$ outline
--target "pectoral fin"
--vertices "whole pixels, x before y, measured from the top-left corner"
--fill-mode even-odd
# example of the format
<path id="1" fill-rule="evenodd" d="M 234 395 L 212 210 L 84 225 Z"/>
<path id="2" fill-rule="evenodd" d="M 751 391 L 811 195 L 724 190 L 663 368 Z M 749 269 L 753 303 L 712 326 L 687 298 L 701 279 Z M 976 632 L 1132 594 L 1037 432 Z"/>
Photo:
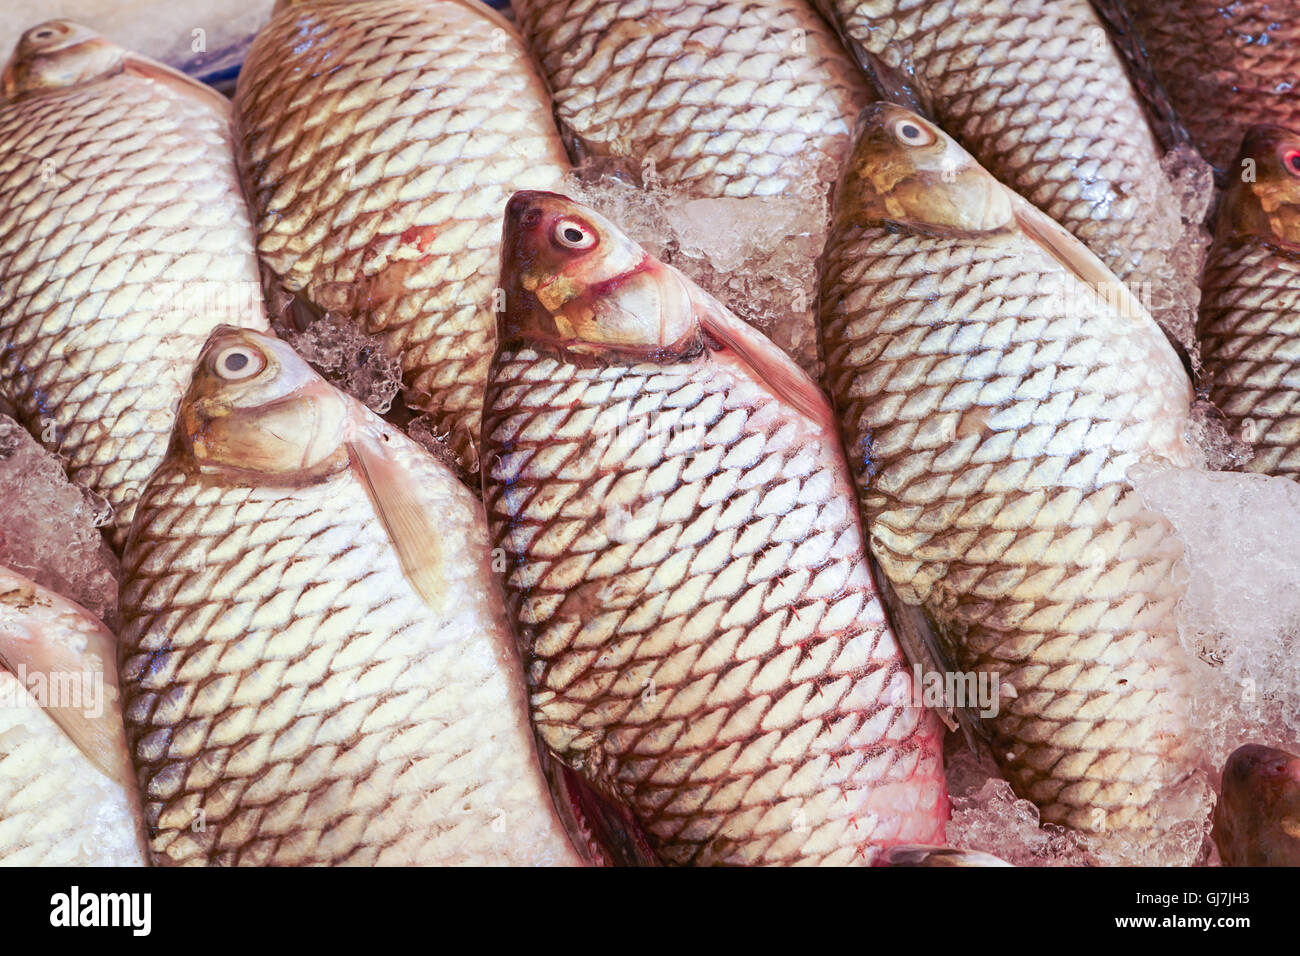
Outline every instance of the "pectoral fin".
<path id="1" fill-rule="evenodd" d="M 404 575 L 415 591 L 434 612 L 441 614 L 446 610 L 446 597 L 442 571 L 443 549 L 438 530 L 434 525 L 428 509 L 415 493 L 416 480 L 400 462 L 384 438 L 366 430 L 347 443 L 350 464 L 363 485 L 398 559 Z"/>
<path id="2" fill-rule="evenodd" d="M 829 400 L 818 384 L 779 348 L 759 332 L 729 312 L 719 303 L 692 290 L 692 297 L 697 319 L 704 333 L 723 351 L 729 354 L 776 397 L 831 434 L 836 434 L 835 418 Z"/>
<path id="3" fill-rule="evenodd" d="M 954 642 L 921 607 L 908 604 L 900 598 L 874 557 L 868 552 L 869 566 L 885 609 L 888 621 L 908 660 L 914 667 L 919 666 L 924 674 L 945 675 L 956 671 Z M 978 713 L 978 706 L 973 703 L 962 708 L 951 704 L 935 709 L 949 730 L 961 730 L 970 748 L 976 750 L 980 741 L 990 738 Z"/>
<path id="4" fill-rule="evenodd" d="M 17 677 L 20 672 L 27 677 L 24 689 L 33 694 L 38 678 L 45 692 L 34 696 L 51 719 L 101 772 L 123 786 L 134 786 L 117 696 L 116 641 L 112 634 L 82 608 L 46 591 L 12 572 L 0 568 L 0 667 Z"/>

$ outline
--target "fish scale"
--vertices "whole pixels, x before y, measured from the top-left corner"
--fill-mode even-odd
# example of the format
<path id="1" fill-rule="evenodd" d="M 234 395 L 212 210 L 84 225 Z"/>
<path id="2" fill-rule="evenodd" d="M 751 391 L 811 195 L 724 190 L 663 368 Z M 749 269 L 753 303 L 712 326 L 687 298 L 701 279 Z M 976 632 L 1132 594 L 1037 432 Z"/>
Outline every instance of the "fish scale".
<path id="1" fill-rule="evenodd" d="M 574 863 L 530 746 L 512 746 L 527 718 L 509 666 L 501 663 L 506 623 L 477 580 L 480 561 L 448 562 L 442 583 L 455 609 L 437 618 L 409 587 L 361 484 L 347 468 L 305 485 L 245 487 L 208 482 L 169 458 L 147 487 L 122 569 L 124 710 L 156 863 L 399 865 L 417 863 Z M 437 509 L 446 538 L 487 554 L 478 504 L 445 469 L 412 448 L 405 452 L 425 505 Z"/>
<path id="2" fill-rule="evenodd" d="M 514 30 L 484 7 L 456 0 L 384 0 L 367 4 L 299 3 L 279 12 L 253 42 L 240 77 L 235 103 L 241 136 L 240 164 L 255 212 L 260 256 L 285 287 L 324 310 L 348 316 L 400 354 L 409 403 L 431 415 L 463 464 L 477 471 L 476 444 L 484 378 L 495 338 L 492 314 L 502 208 L 514 190 L 555 188 L 568 167 L 543 86 Z"/>
<path id="3" fill-rule="evenodd" d="M 984 167 L 1070 230 L 1126 282 L 1152 281 L 1168 244 L 1146 212 L 1154 184 L 1163 181 L 1157 148 L 1121 61 L 1087 0 L 816 0 L 847 36 L 892 69 L 914 74 L 938 123 L 961 142 Z"/>
<path id="4" fill-rule="evenodd" d="M 1039 805 L 1043 820 L 1087 830 L 1139 832 L 1169 827 L 1153 800 L 1159 788 L 1191 770 L 1186 710 L 1187 680 L 1173 611 L 1183 589 L 1182 548 L 1167 520 L 1145 508 L 1125 475 L 1138 463 L 1191 464 L 1183 434 L 1189 409 L 1185 375 L 1154 324 L 1109 310 L 1038 247 L 1012 231 L 944 238 L 840 221 L 833 230 L 823 263 L 821 322 L 828 380 L 841 417 L 873 553 L 904 602 L 923 606 L 953 639 L 956 668 L 996 673 L 1018 693 L 991 722 L 994 755 L 1019 793 Z"/>
<path id="5" fill-rule="evenodd" d="M 1295 80 L 1300 71 L 1300 29 L 1293 4 L 1285 0 L 1143 0 L 1126 5 L 1141 38 L 1153 69 L 1206 160 L 1227 171 L 1247 126 L 1258 123 L 1273 123 L 1300 129 L 1300 93 Z"/>
<path id="6" fill-rule="evenodd" d="M 231 154 L 229 117 L 200 96 L 188 96 L 139 76 L 117 76 L 0 105 L 0 376 L 4 397 L 14 404 L 23 423 L 65 459 L 71 478 L 104 496 L 114 510 L 110 539 L 121 548 L 139 490 L 165 453 L 174 407 L 187 382 L 190 362 L 211 329 L 221 322 L 265 328 L 251 234 Z M 194 292 L 204 296 L 205 307 L 190 309 L 183 298 Z"/>
<path id="7" fill-rule="evenodd" d="M 1295 344 L 1300 328 L 1300 253 L 1258 237 L 1233 239 L 1213 246 L 1202 281 L 1203 301 L 1199 331 L 1208 369 L 1212 372 L 1210 398 L 1238 431 L 1249 420 L 1253 425 L 1254 458 L 1245 466 L 1251 471 L 1300 479 L 1300 373 Z"/>
<path id="8" fill-rule="evenodd" d="M 832 445 L 755 384 L 704 360 L 580 368 L 528 349 L 505 349 L 491 367 L 484 422 L 485 494 L 491 533 L 507 557 L 506 594 L 525 652 L 534 720 L 541 740 L 606 794 L 631 807 L 665 861 L 678 864 L 843 863 L 871 861 L 889 843 L 942 842 L 946 805 L 938 721 L 911 703 L 905 661 L 887 626 L 863 553 L 860 527 Z"/>
<path id="9" fill-rule="evenodd" d="M 742 2 L 682 2 L 678 0 L 514 0 L 512 9 L 554 91 L 557 118 L 586 152 L 626 162 L 640 175 L 649 159 L 659 180 L 702 197 L 780 196 L 829 183 L 848 149 L 851 118 L 871 97 L 834 35 L 802 0 L 746 0 Z"/>

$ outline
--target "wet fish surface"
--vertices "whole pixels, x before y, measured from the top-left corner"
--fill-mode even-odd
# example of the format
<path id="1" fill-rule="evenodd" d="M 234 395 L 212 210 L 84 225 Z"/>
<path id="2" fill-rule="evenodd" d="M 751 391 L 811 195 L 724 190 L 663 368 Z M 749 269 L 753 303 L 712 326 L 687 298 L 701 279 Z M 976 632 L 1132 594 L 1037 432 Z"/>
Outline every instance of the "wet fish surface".
<path id="1" fill-rule="evenodd" d="M 517 20 L 554 92 L 556 116 L 575 160 L 604 159 L 635 181 L 649 179 L 696 197 L 770 197 L 821 192 L 836 176 L 849 146 L 852 116 L 871 99 L 857 69 L 826 24 L 801 0 L 512 0 Z"/>
<path id="2" fill-rule="evenodd" d="M 1162 283 L 1168 242 L 1162 226 L 1149 219 L 1153 185 L 1162 181 L 1159 150 L 1123 63 L 1088 0 L 815 0 L 867 65 L 881 77 L 904 83 L 918 106 L 966 148 L 990 172 L 1080 238 L 1120 279 L 1139 290 L 1142 282 Z"/>
<path id="3" fill-rule="evenodd" d="M 1226 866 L 1300 866 L 1300 757 L 1284 750 L 1252 744 L 1241 747 L 1230 755 L 1223 768 L 1221 796 L 1215 808 L 1214 838 Z"/>
<path id="4" fill-rule="evenodd" d="M 1126 5 L 1146 50 L 1149 61 L 1205 160 L 1233 175 L 1230 164 L 1249 125 L 1272 124 L 1300 128 L 1300 90 L 1296 86 L 1300 70 L 1300 21 L 1291 0 L 1130 0 Z"/>
<path id="5" fill-rule="evenodd" d="M 315 374 L 287 345 L 269 336 L 230 328 L 213 333 L 181 407 L 173 448 L 144 491 L 123 560 L 121 657 L 125 717 L 155 863 L 245 865 L 569 864 L 581 862 L 564 832 L 543 779 L 523 699 L 523 679 L 489 558 L 481 504 L 444 463 Z"/>
<path id="6" fill-rule="evenodd" d="M 1166 519 L 1144 508 L 1125 474 L 1138 461 L 1190 464 L 1194 457 L 1185 437 L 1192 391 L 1178 358 L 1150 316 L 1134 300 L 1108 301 L 1095 291 L 1115 284 L 1101 262 L 1040 211 L 997 181 L 937 127 L 901 107 L 879 103 L 864 113 L 856 149 L 837 190 L 831 234 L 822 263 L 820 322 L 830 390 L 838 411 L 873 554 L 903 604 L 915 610 L 908 650 L 931 655 L 937 670 L 996 674 L 1002 688 L 1000 710 L 983 724 L 998 763 L 1018 794 L 1038 804 L 1043 820 L 1093 832 L 1138 833 L 1170 825 L 1153 803 L 1161 785 L 1186 778 L 1194 756 L 1187 724 L 1187 676 L 1173 614 L 1184 582 L 1181 544 Z"/>
<path id="7" fill-rule="evenodd" d="M 1223 412 L 1230 427 L 1253 445 L 1255 455 L 1246 466 L 1248 470 L 1300 480 L 1300 355 L 1296 344 L 1300 337 L 1300 134 L 1280 127 L 1258 125 L 1247 134 L 1238 156 L 1240 173 L 1232 173 L 1220 206 L 1215 237 L 1202 280 L 1202 300 L 1198 331 L 1210 384 L 1210 400 Z M 1250 161 L 1249 182 L 1242 162 Z"/>
<path id="8" fill-rule="evenodd" d="M 219 94 L 160 64 L 122 49 L 82 26 L 52 20 L 26 31 L 5 68 L 0 99 L 0 394 L 30 431 L 65 459 L 71 478 L 106 498 L 114 512 L 108 537 L 120 549 L 140 488 L 164 455 L 177 401 L 184 390 L 195 354 L 218 323 L 265 328 L 251 226 L 237 180 L 231 141 L 229 106 Z"/>
<path id="9" fill-rule="evenodd" d="M 381 0 L 359 3 L 341 0 L 284 4 L 254 41 L 239 78 L 235 106 L 240 132 L 240 162 L 256 224 L 258 253 L 279 284 L 315 312 L 342 316 L 382 339 L 401 360 L 408 405 L 428 413 L 468 471 L 477 471 L 476 442 L 487 363 L 493 349 L 493 308 L 502 208 L 515 189 L 555 187 L 568 168 L 545 87 L 512 25 L 477 0 Z"/>
<path id="10" fill-rule="evenodd" d="M 657 854 L 667 864 L 868 864 L 892 843 L 941 843 L 948 810 L 939 719 L 913 700 L 912 673 L 888 625 L 868 567 L 850 480 L 826 396 L 790 359 L 675 270 L 650 257 L 607 219 L 561 195 L 519 192 L 508 205 L 502 267 L 506 293 L 484 414 L 484 494 L 493 544 L 505 550 L 507 603 L 523 650 L 534 723 L 545 748 L 607 800 L 630 810 Z"/>
<path id="11" fill-rule="evenodd" d="M 131 774 L 117 688 L 114 636 L 86 610 L 14 572 L 0 566 L 0 866 L 140 866 L 146 863 L 134 780 Z"/>

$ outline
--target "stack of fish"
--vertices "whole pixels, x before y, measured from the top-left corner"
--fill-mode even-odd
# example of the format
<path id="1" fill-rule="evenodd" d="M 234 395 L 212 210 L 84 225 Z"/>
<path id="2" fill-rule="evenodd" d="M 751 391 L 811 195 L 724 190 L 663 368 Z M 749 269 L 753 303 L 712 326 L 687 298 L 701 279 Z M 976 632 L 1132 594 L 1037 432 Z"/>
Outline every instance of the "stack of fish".
<path id="1" fill-rule="evenodd" d="M 1253 470 L 1300 479 L 1300 132 L 1253 126 L 1229 175 L 1203 280 L 1199 347 L 1149 301 L 1155 286 L 1193 304 L 1201 291 L 1167 266 L 1195 236 L 1173 234 L 1144 197 L 1167 185 L 1161 153 L 1191 141 L 1224 170 L 1223 144 L 1193 124 L 1201 101 L 1168 81 L 1183 68 L 1158 38 L 1199 0 L 1167 0 L 1168 18 L 1097 0 L 515 0 L 513 21 L 475 0 L 283 0 L 250 46 L 232 99 L 75 24 L 52 20 L 26 32 L 4 71 L 0 103 L 0 405 L 65 461 L 68 477 L 112 506 L 106 537 L 121 561 L 118 613 L 107 621 L 0 567 L 0 862 L 140 864 L 997 865 L 997 858 L 948 846 L 945 734 L 987 755 L 1045 823 L 1071 828 L 1098 861 L 1135 861 L 1179 826 L 1208 833 L 1208 809 L 1176 798 L 1204 775 L 1176 609 L 1186 587 L 1181 540 L 1131 483 L 1133 465 L 1205 466 L 1190 436 L 1194 405 L 1208 398 L 1256 453 Z M 822 381 L 603 212 L 560 193 L 599 179 L 694 200 L 805 197 L 830 205 L 814 289 Z M 1212 830 L 1224 863 L 1267 865 L 1300 859 L 1298 758 L 1247 742 L 1225 767 Z M 381 417 L 313 367 L 289 343 L 321 322 L 348 329 L 399 367 L 403 402 Z M 1262 123 L 1295 115 L 1294 93 L 1281 85 L 1233 107 Z M 1282 65 L 1300 56 L 1292 25 L 1267 27 Z"/>

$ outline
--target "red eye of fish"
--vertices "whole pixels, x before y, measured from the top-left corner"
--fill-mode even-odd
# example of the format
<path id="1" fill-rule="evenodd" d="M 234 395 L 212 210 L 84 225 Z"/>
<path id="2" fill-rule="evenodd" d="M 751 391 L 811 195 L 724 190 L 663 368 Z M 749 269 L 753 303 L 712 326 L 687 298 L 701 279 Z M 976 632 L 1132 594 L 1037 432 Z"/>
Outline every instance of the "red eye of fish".
<path id="1" fill-rule="evenodd" d="M 1283 157 L 1283 164 L 1292 175 L 1300 176 L 1300 149 L 1293 149 L 1286 152 Z"/>
<path id="2" fill-rule="evenodd" d="M 556 224 L 553 231 L 554 238 L 558 244 L 567 248 L 578 250 L 588 249 L 595 245 L 596 238 L 593 232 L 584 224 L 572 219 L 560 219 Z"/>
<path id="3" fill-rule="evenodd" d="M 235 345 L 222 350 L 215 358 L 214 369 L 221 378 L 230 381 L 236 381 L 248 378 L 260 372 L 266 365 L 265 357 L 258 351 L 246 345 Z"/>

